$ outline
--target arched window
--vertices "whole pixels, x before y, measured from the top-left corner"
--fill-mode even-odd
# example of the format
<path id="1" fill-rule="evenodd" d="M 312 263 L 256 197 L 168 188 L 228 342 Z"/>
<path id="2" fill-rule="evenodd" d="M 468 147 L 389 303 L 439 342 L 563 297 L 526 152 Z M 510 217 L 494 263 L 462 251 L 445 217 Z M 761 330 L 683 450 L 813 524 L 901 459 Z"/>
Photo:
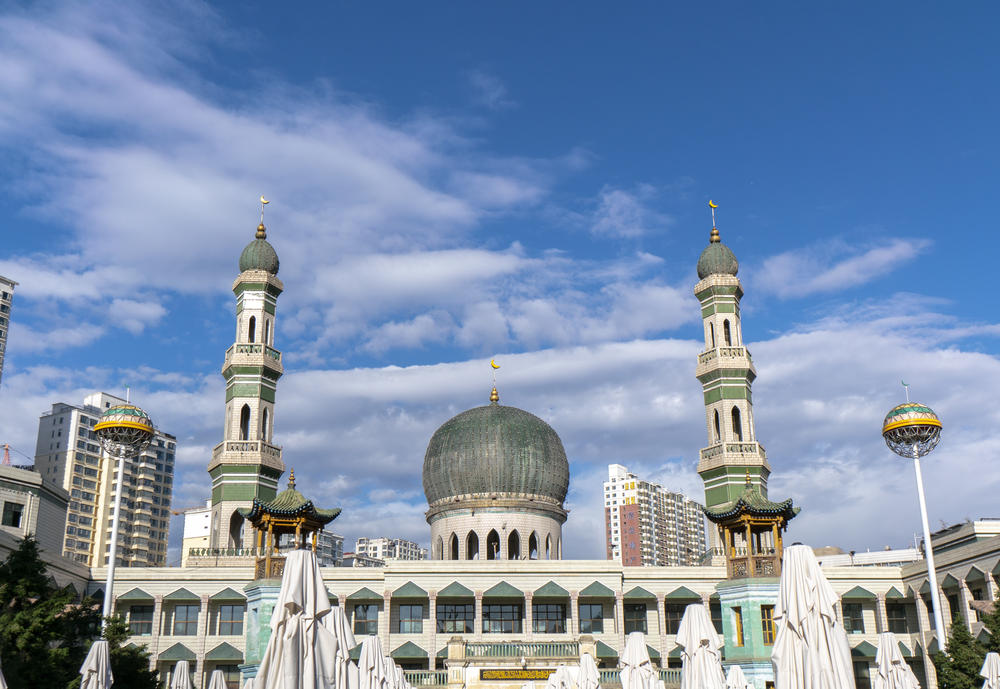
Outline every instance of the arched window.
<path id="1" fill-rule="evenodd" d="M 263 344 L 267 345 L 271 345 L 270 332 L 270 319 L 265 319 L 264 326 L 264 331 L 262 341 Z"/>
<path id="2" fill-rule="evenodd" d="M 724 339 L 726 346 L 732 346 L 731 330 L 729 322 L 727 318 L 724 322 Z"/>
<path id="3" fill-rule="evenodd" d="M 710 322 L 709 326 L 711 345 L 712 348 L 715 348 L 716 345 L 714 329 L 714 324 Z"/>
<path id="4" fill-rule="evenodd" d="M 443 549 L 443 538 L 439 536 L 435 544 L 434 553 L 434 559 L 439 560 L 444 560 Z"/>
<path id="5" fill-rule="evenodd" d="M 229 548 L 242 548 L 242 542 L 243 518 L 238 511 L 234 511 L 231 515 L 229 527 Z"/>
<path id="6" fill-rule="evenodd" d="M 491 530 L 487 536 L 486 549 L 487 560 L 494 560 L 499 558 L 500 544 L 500 539 L 496 530 Z"/>
<path id="7" fill-rule="evenodd" d="M 738 407 L 734 406 L 731 413 L 732 417 L 732 429 L 734 438 L 738 442 L 742 442 L 743 436 L 740 412 Z"/>
<path id="8" fill-rule="evenodd" d="M 528 546 L 528 558 L 532 560 L 538 559 L 538 540 L 536 532 L 532 532 L 529 537 Z"/>
<path id="9" fill-rule="evenodd" d="M 720 442 L 721 440 L 720 418 L 719 415 L 718 410 L 714 410 L 714 434 L 715 442 Z"/>
<path id="10" fill-rule="evenodd" d="M 240 417 L 240 440 L 249 440 L 250 413 L 250 407 L 246 404 L 244 404 L 241 410 Z"/>
<path id="11" fill-rule="evenodd" d="M 466 559 L 471 560 L 479 560 L 479 540 L 477 535 L 474 531 L 470 531 L 467 537 L 466 546 Z"/>
<path id="12" fill-rule="evenodd" d="M 256 331 L 256 320 L 254 316 L 251 316 L 249 320 L 248 331 L 248 340 L 251 344 L 255 342 Z"/>
<path id="13" fill-rule="evenodd" d="M 547 560 L 551 559 L 552 551 L 551 553 L 552 547 L 552 540 L 551 535 L 547 535 L 545 545 L 545 559 Z"/>
<path id="14" fill-rule="evenodd" d="M 520 559 L 520 539 L 517 531 L 513 530 L 508 537 L 507 552 L 507 559 L 512 560 Z"/>
<path id="15" fill-rule="evenodd" d="M 269 425 L 269 410 L 265 408 L 262 415 L 262 419 L 261 438 L 265 441 L 270 442 Z"/>
<path id="16" fill-rule="evenodd" d="M 562 552 L 561 547 L 562 543 L 561 538 L 557 538 L 556 545 L 556 559 L 562 560 Z"/>
<path id="17" fill-rule="evenodd" d="M 459 560 L 459 541 L 456 534 L 453 533 L 450 538 L 450 560 Z"/>

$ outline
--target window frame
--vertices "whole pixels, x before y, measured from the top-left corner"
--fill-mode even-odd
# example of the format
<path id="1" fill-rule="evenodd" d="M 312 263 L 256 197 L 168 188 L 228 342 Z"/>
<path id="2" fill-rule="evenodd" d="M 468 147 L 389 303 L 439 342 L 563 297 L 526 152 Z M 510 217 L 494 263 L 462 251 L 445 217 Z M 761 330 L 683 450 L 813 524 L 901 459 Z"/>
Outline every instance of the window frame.
<path id="1" fill-rule="evenodd" d="M 189 603 L 179 603 L 174 605 L 171 614 L 171 636 L 197 636 L 200 611 L 200 605 Z M 183 610 L 186 616 L 182 619 L 177 614 Z M 190 616 L 193 609 L 193 618 Z M 177 631 L 181 629 L 185 631 Z"/>
<path id="2" fill-rule="evenodd" d="M 474 633 L 475 607 L 474 603 L 438 603 L 436 610 L 436 633 L 470 634 Z"/>
<path id="3" fill-rule="evenodd" d="M 424 607 L 423 603 L 407 603 L 398 605 L 398 610 L 397 633 L 404 634 L 423 634 L 422 628 Z M 404 610 L 408 614 L 404 618 Z"/>
<path id="4" fill-rule="evenodd" d="M 246 612 L 246 605 L 242 603 L 223 603 L 218 606 L 217 619 L 217 635 L 234 636 L 242 636 L 244 632 L 244 624 Z M 224 612 L 228 609 L 231 615 L 236 608 L 240 610 L 238 619 L 234 616 L 228 617 L 224 617 Z M 232 631 L 238 626 L 238 631 Z M 228 628 L 228 632 L 223 630 Z"/>
<path id="5" fill-rule="evenodd" d="M 760 610 L 761 612 L 761 623 L 763 644 L 767 646 L 774 646 L 776 631 L 774 620 L 774 605 L 762 605 Z"/>
<path id="6" fill-rule="evenodd" d="M 523 603 L 483 603 L 482 608 L 482 634 L 523 634 Z"/>
<path id="7" fill-rule="evenodd" d="M 599 602 L 595 603 L 586 602 L 588 603 L 578 603 L 579 611 L 580 634 L 587 634 L 604 633 L 604 604 Z M 599 613 L 596 617 L 593 614 L 595 607 Z"/>
<path id="8" fill-rule="evenodd" d="M 546 634 L 566 634 L 566 605 L 561 603 L 544 602 L 532 604 L 532 632 Z"/>
<path id="9" fill-rule="evenodd" d="M 129 608 L 128 616 L 129 636 L 152 636 L 155 610 L 155 605 L 131 605 Z M 148 620 L 143 618 L 135 619 L 138 610 L 144 616 L 148 610 Z M 147 624 L 148 626 L 148 631 L 144 631 Z"/>
<path id="10" fill-rule="evenodd" d="M 865 633 L 864 615 L 864 605 L 860 602 L 850 602 L 842 601 L 841 606 L 841 612 L 842 624 L 847 634 L 861 634 Z"/>
<path id="11" fill-rule="evenodd" d="M 352 628 L 355 635 L 378 635 L 378 605 L 375 603 L 358 603 L 353 606 L 352 615 Z M 359 618 L 359 613 L 363 614 Z"/>
<path id="12" fill-rule="evenodd" d="M 745 637 L 742 610 L 741 606 L 735 606 L 731 608 L 734 632 L 734 646 L 739 647 L 745 647 Z"/>
<path id="13" fill-rule="evenodd" d="M 686 605 L 670 602 L 664 602 L 664 625 L 665 633 L 669 635 L 677 635 Z"/>
<path id="14" fill-rule="evenodd" d="M 633 631 L 641 631 L 643 634 L 648 633 L 648 609 L 646 603 L 625 603 L 623 606 L 623 622 L 625 634 L 631 633 Z M 641 610 L 641 616 L 637 614 Z M 641 628 L 637 625 L 641 622 Z"/>
<path id="15" fill-rule="evenodd" d="M 909 634 L 908 616 L 906 603 L 901 602 L 886 602 L 886 618 L 888 630 L 896 634 Z"/>

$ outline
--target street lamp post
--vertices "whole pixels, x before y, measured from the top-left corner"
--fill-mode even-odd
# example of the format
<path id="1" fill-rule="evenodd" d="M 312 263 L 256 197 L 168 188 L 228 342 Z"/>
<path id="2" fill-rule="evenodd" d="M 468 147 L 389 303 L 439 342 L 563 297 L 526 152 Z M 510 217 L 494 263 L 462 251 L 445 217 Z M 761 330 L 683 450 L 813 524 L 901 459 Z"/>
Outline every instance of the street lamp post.
<path id="1" fill-rule="evenodd" d="M 908 402 L 892 408 L 883 421 L 882 434 L 888 447 L 897 455 L 913 459 L 915 471 L 918 496 L 921 514 L 929 581 L 931 592 L 935 630 L 940 648 L 944 648 L 945 642 L 940 596 L 938 588 L 920 464 L 920 458 L 930 453 L 939 443 L 942 425 L 936 414 L 927 406 L 917 403 Z"/>
<path id="2" fill-rule="evenodd" d="M 106 626 L 108 618 L 111 614 L 114 577 L 117 553 L 117 541 L 119 529 L 122 495 L 124 487 L 124 473 L 126 459 L 135 460 L 150 443 L 154 435 L 154 426 L 147 413 L 135 405 L 123 403 L 111 407 L 104 412 L 94 428 L 102 447 L 108 456 L 118 460 L 117 471 L 118 478 L 115 492 L 114 509 L 102 618 L 102 629 Z"/>

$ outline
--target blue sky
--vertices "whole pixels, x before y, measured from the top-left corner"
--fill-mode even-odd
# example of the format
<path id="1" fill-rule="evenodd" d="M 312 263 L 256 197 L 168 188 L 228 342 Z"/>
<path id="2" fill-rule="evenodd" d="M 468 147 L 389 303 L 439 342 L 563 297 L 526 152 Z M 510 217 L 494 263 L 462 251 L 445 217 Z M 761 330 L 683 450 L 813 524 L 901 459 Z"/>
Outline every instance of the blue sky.
<path id="1" fill-rule="evenodd" d="M 996 7 L 986 4 L 893 7 L 718 4 L 705 10 L 652 3 L 470 6 L 322 2 L 290 12 L 268 3 L 81 6 L 56 2 L 5 8 L 0 16 L 0 145 L 4 226 L 0 273 L 18 281 L 1 395 L 0 440 L 32 455 L 37 418 L 50 404 L 129 382 L 159 424 L 179 437 L 181 466 L 175 508 L 206 498 L 204 467 L 223 430 L 222 355 L 233 339 L 231 286 L 240 249 L 253 237 L 259 193 L 270 197 L 266 223 L 283 265 L 276 343 L 286 360 L 275 423 L 276 438 L 318 502 L 345 507 L 337 527 L 347 536 L 401 535 L 427 541 L 419 467 L 429 435 L 452 414 L 487 401 L 490 357 L 499 357 L 502 400 L 541 415 L 561 434 L 573 465 L 566 553 L 577 558 L 602 556 L 600 481 L 613 460 L 699 497 L 694 464 L 706 437 L 694 362 L 700 346 L 694 265 L 711 227 L 706 200 L 715 198 L 722 238 L 740 257 L 745 330 L 760 376 L 754 387 L 758 433 L 774 467 L 772 494 L 793 496 L 805 509 L 790 531 L 794 540 L 858 549 L 907 544 L 918 527 L 910 468 L 891 457 L 877 434 L 882 414 L 901 398 L 900 377 L 943 416 L 947 434 L 926 471 L 932 523 L 991 515 L 997 483 L 990 432 L 998 420 L 991 381 L 1000 379 L 997 313 L 989 298 L 998 243 L 990 221 L 997 176 Z"/>

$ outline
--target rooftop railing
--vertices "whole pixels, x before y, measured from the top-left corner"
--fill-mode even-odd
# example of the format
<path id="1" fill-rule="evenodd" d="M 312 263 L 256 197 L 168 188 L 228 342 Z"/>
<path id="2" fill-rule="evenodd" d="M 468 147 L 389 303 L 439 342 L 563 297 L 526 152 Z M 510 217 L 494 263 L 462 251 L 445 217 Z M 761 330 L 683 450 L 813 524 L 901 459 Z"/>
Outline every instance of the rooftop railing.
<path id="1" fill-rule="evenodd" d="M 519 657 L 530 658 L 566 658 L 579 656 L 579 642 L 496 642 L 492 643 L 470 642 L 465 645 L 465 657 L 474 658 L 493 657 L 502 658 Z"/>

